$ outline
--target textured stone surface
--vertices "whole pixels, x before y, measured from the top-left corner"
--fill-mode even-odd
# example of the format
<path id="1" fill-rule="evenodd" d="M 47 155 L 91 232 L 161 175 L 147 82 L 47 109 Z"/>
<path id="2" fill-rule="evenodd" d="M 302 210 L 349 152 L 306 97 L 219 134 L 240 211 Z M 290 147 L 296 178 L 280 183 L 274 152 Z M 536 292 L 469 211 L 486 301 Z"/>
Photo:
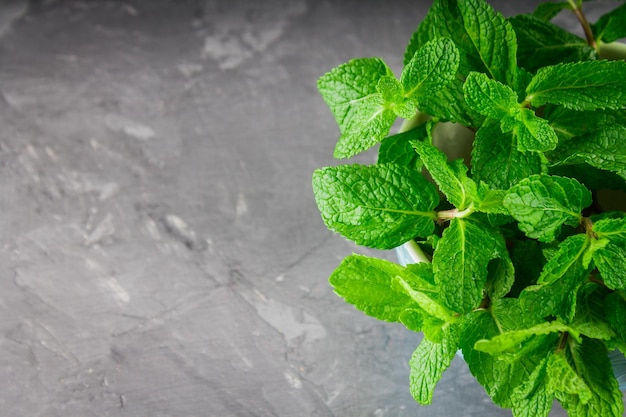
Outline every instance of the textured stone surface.
<path id="1" fill-rule="evenodd" d="M 288 0 L 256 1 L 23 1 L 14 0 L 0 5 L 0 361 L 0 408 L 2 416 L 176 416 L 294 416 L 511 416 L 492 405 L 460 359 L 455 361 L 438 388 L 431 408 L 418 407 L 408 392 L 408 360 L 420 337 L 399 326 L 380 323 L 355 311 L 332 293 L 326 278 L 341 258 L 353 251 L 365 252 L 325 230 L 313 201 L 309 177 L 315 168 L 335 163 L 330 156 L 338 133 L 333 119 L 316 92 L 315 79 L 331 68 L 357 56 L 380 56 L 399 72 L 404 46 L 430 2 L 406 1 L 336 1 Z M 533 8 L 537 2 L 499 3 L 499 8 Z M 552 416 L 565 415 L 557 407 Z"/>

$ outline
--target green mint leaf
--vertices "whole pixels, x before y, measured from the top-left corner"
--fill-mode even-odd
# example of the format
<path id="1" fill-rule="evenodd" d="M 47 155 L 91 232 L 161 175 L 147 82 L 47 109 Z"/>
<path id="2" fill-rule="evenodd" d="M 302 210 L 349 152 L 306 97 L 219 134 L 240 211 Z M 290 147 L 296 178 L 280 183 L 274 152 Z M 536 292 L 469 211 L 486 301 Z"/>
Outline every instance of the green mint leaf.
<path id="1" fill-rule="evenodd" d="M 578 383 L 575 388 L 568 390 L 578 392 L 566 392 L 556 389 L 555 395 L 570 417 L 621 417 L 624 411 L 624 406 L 621 392 L 618 387 L 618 383 L 613 373 L 613 369 L 608 357 L 607 347 L 600 341 L 584 338 L 583 343 L 570 350 L 571 356 L 568 360 L 572 369 L 588 388 L 588 392 Z"/>
<path id="2" fill-rule="evenodd" d="M 609 341 L 615 337 L 615 333 L 611 328 L 605 312 L 605 301 L 608 291 L 603 287 L 595 283 L 588 283 L 582 287 L 579 291 L 575 315 L 571 325 L 575 330 L 581 334 L 594 339 L 599 339 Z"/>
<path id="3" fill-rule="evenodd" d="M 502 251 L 503 248 L 501 246 L 500 251 L 501 256 L 490 261 L 488 265 L 488 276 L 485 289 L 491 301 L 496 300 L 506 296 L 510 291 L 514 283 L 515 277 L 515 268 L 507 252 Z"/>
<path id="4" fill-rule="evenodd" d="M 548 103 L 558 104 L 575 110 L 620 109 L 626 107 L 626 94 L 622 93 L 626 90 L 626 61 L 610 61 L 603 60 L 558 64 L 541 68 L 533 78 L 526 90 L 527 94 L 525 101 L 531 103 L 536 108 Z"/>
<path id="5" fill-rule="evenodd" d="M 396 118 L 394 111 L 386 103 L 378 89 L 379 81 L 385 77 L 393 77 L 391 70 L 383 61 L 377 58 L 365 58 L 354 60 L 335 68 L 321 77 L 318 81 L 318 90 L 334 115 L 339 127 L 341 134 L 340 138 L 335 149 L 335 158 L 348 158 L 375 145 L 387 135 Z"/>
<path id="6" fill-rule="evenodd" d="M 417 110 L 417 105 L 416 101 L 405 97 L 402 85 L 394 76 L 384 76 L 378 81 L 377 90 L 380 94 L 386 108 L 390 109 L 398 116 L 407 119 L 413 118 Z"/>
<path id="7" fill-rule="evenodd" d="M 555 255 L 550 258 L 544 267 L 538 279 L 538 284 L 550 284 L 562 278 L 575 263 L 582 260 L 589 246 L 589 240 L 587 236 L 583 234 L 577 234 L 567 238 L 559 245 L 558 250 Z"/>
<path id="8" fill-rule="evenodd" d="M 449 121 L 458 123 L 464 126 L 480 126 L 484 118 L 483 116 L 469 108 L 465 102 L 463 94 L 463 81 L 456 79 L 442 89 L 436 91 L 431 95 L 420 97 L 420 110 L 436 117 L 443 121 Z"/>
<path id="9" fill-rule="evenodd" d="M 608 218 L 595 222 L 592 227 L 592 231 L 600 238 L 605 238 L 618 245 L 626 245 L 626 218 Z"/>
<path id="10" fill-rule="evenodd" d="M 481 302 L 488 276 L 488 265 L 491 260 L 507 256 L 504 240 L 497 232 L 489 227 L 466 219 L 454 218 L 444 232 L 433 255 L 433 269 L 436 282 L 441 291 L 441 295 L 447 307 L 454 311 L 461 313 L 466 313 L 477 307 Z"/>
<path id="11" fill-rule="evenodd" d="M 446 155 L 428 142 L 412 142 L 412 144 L 433 179 L 441 191 L 456 208 L 460 210 L 466 209 L 471 203 L 475 197 L 477 192 L 475 183 L 466 176 L 467 169 L 462 160 L 458 159 L 452 163 L 448 163 Z"/>
<path id="12" fill-rule="evenodd" d="M 502 333 L 495 336 L 489 339 L 482 339 L 477 341 L 473 349 L 493 355 L 515 351 L 521 347 L 521 344 L 531 337 L 538 335 L 545 335 L 555 333 L 567 332 L 571 334 L 575 337 L 579 337 L 576 331 L 571 327 L 558 320 L 550 322 L 545 322 L 526 329 L 515 330 Z"/>
<path id="13" fill-rule="evenodd" d="M 354 254 L 345 258 L 332 274 L 329 280 L 336 293 L 358 309 L 370 316 L 389 322 L 401 322 L 400 316 L 406 311 L 410 310 L 425 315 L 430 314 L 421 307 L 423 306 L 430 312 L 434 311 L 448 318 L 451 314 L 434 300 L 437 296 L 435 288 L 427 281 L 403 267 L 388 261 Z"/>
<path id="14" fill-rule="evenodd" d="M 550 389 L 563 395 L 570 395 L 577 396 L 579 401 L 583 403 L 588 403 L 592 398 L 592 392 L 583 379 L 576 371 L 568 361 L 565 355 L 565 351 L 561 350 L 549 356 L 547 371 Z"/>
<path id="15" fill-rule="evenodd" d="M 626 179 L 626 149 L 623 145 L 626 140 L 626 126 L 617 125 L 604 128 L 573 139 L 564 143 L 556 152 L 562 159 L 554 164 L 574 164 L 585 163 L 596 168 L 614 172 L 621 177 Z"/>
<path id="16" fill-rule="evenodd" d="M 558 141 L 558 137 L 546 120 L 538 117 L 529 109 L 521 108 L 517 101 L 517 95 L 510 87 L 489 78 L 485 74 L 470 72 L 464 85 L 465 98 L 469 107 L 481 114 L 501 122 L 501 128 L 504 133 L 512 132 L 517 140 L 518 151 L 546 151 L 554 149 Z"/>
<path id="17" fill-rule="evenodd" d="M 561 107 L 552 107 L 545 112 L 544 116 L 558 135 L 565 140 L 607 128 L 611 128 L 617 124 L 626 125 L 626 114 L 622 111 L 605 110 L 585 111 L 575 111 Z M 557 151 L 555 157 L 561 152 Z"/>
<path id="18" fill-rule="evenodd" d="M 503 200 L 507 192 L 504 190 L 498 190 L 490 189 L 486 183 L 481 182 L 478 189 L 478 193 L 474 203 L 474 209 L 478 212 L 484 213 L 508 215 L 509 213 L 503 204 Z"/>
<path id="19" fill-rule="evenodd" d="M 466 102 L 470 108 L 483 115 L 493 119 L 499 120 L 511 114 L 512 110 L 519 107 L 517 94 L 509 87 L 495 80 L 490 79 L 485 73 L 470 72 L 463 87 Z"/>
<path id="20" fill-rule="evenodd" d="M 524 382 L 513 391 L 512 398 L 512 411 L 514 417 L 548 417 L 553 403 L 554 396 L 552 391 L 547 385 L 547 368 L 548 358 L 544 358 L 531 374 L 529 375 L 528 380 Z"/>
<path id="21" fill-rule="evenodd" d="M 360 245 L 381 249 L 392 249 L 417 236 L 425 237 L 433 233 L 436 214 L 432 211 L 439 201 L 437 190 L 418 172 L 402 166 L 392 164 L 365 166 L 355 164 L 317 169 L 313 175 L 313 189 L 316 201 L 323 220 L 327 227 Z"/>
<path id="22" fill-rule="evenodd" d="M 544 21 L 550 21 L 563 10 L 572 8 L 569 2 L 565 1 L 566 2 L 543 3 L 539 4 L 532 14 L 533 17 L 540 19 Z M 525 14 L 520 16 L 526 16 Z"/>
<path id="23" fill-rule="evenodd" d="M 546 120 L 535 115 L 533 111 L 525 108 L 518 108 L 513 111 L 511 115 L 504 117 L 501 121 L 501 128 L 504 133 L 512 132 L 516 138 L 519 151 L 533 151 L 542 152 L 551 150 L 555 148 L 558 142 L 558 137 L 555 132 Z"/>
<path id="24" fill-rule="evenodd" d="M 600 17 L 596 23 L 591 25 L 591 27 L 597 41 L 601 41 L 606 43 L 613 42 L 621 38 L 626 37 L 626 4 L 622 4 L 622 5 Z"/>
<path id="25" fill-rule="evenodd" d="M 561 274 L 559 278 L 551 282 L 542 284 L 528 286 L 521 293 L 519 297 L 521 304 L 529 313 L 539 317 L 545 317 L 554 316 L 559 318 L 565 322 L 571 322 L 576 312 L 576 308 L 578 297 L 578 291 L 588 278 L 589 272 L 588 268 L 583 267 L 582 261 L 582 257 L 578 257 L 574 263 L 570 264 L 569 268 Z"/>
<path id="26" fill-rule="evenodd" d="M 460 72 L 466 74 L 471 70 L 488 73 L 490 77 L 507 84 L 514 85 L 517 73 L 516 60 L 516 52 L 517 48 L 515 34 L 513 29 L 504 17 L 483 0 L 435 0 L 424 22 L 418 29 L 419 34 L 413 38 L 407 49 L 406 56 L 413 55 L 422 42 L 428 39 L 443 37 L 451 39 L 460 51 Z"/>
<path id="27" fill-rule="evenodd" d="M 605 297 L 605 304 L 607 319 L 613 331 L 614 331 L 621 342 L 626 343 L 626 298 L 618 292 L 614 292 Z"/>
<path id="28" fill-rule="evenodd" d="M 402 73 L 400 82 L 404 90 L 404 93 L 407 98 L 415 98 L 419 102 L 421 97 L 429 96 L 446 86 L 455 78 L 459 64 L 459 54 L 458 50 L 451 40 L 445 38 L 441 38 L 429 42 L 419 49 L 405 67 Z"/>
<path id="29" fill-rule="evenodd" d="M 493 188 L 506 190 L 523 179 L 535 174 L 539 174 L 544 171 L 542 158 L 539 153 L 518 151 L 517 138 L 510 133 L 503 133 L 497 122 L 487 122 L 477 131 L 472 154 L 472 173 L 475 181 L 483 181 Z"/>
<path id="30" fill-rule="evenodd" d="M 612 243 L 608 243 L 607 245 L 593 252 L 593 260 L 606 286 L 611 289 L 616 290 L 626 290 L 626 249 L 622 246 Z"/>
<path id="31" fill-rule="evenodd" d="M 474 344 L 479 340 L 492 338 L 500 333 L 499 324 L 491 313 L 485 310 L 478 310 L 469 314 L 466 320 L 461 340 L 461 346 L 464 358 L 468 365 L 471 372 L 485 389 L 487 393 L 495 403 L 503 407 L 513 407 L 512 397 L 516 389 L 521 388 L 524 383 L 529 380 L 533 372 L 542 362 L 550 351 L 554 349 L 554 340 L 552 335 L 546 336 L 537 336 L 538 340 L 526 354 L 512 361 L 498 359 L 487 353 L 474 350 Z"/>
<path id="32" fill-rule="evenodd" d="M 519 223 L 519 228 L 529 237 L 545 242 L 550 242 L 555 239 L 563 224 L 574 226 L 582 220 L 581 211 L 591 204 L 591 193 L 575 179 L 545 175 L 534 175 L 521 181 L 510 189 L 503 202 L 510 213 Z"/>
<path id="33" fill-rule="evenodd" d="M 409 362 L 410 372 L 410 390 L 412 395 L 417 402 L 423 405 L 431 404 L 434 390 L 443 373 L 450 365 L 459 347 L 460 337 L 461 333 L 457 326 L 451 325 L 446 325 L 444 329 L 441 343 L 434 343 L 426 339 L 422 340 L 413 354 Z"/>
<path id="34" fill-rule="evenodd" d="M 377 163 L 382 164 L 391 163 L 404 166 L 412 169 L 421 170 L 422 164 L 410 141 L 422 141 L 428 137 L 425 124 L 423 124 L 408 131 L 389 136 L 382 141 L 379 148 Z"/>
<path id="35" fill-rule="evenodd" d="M 517 60 L 524 69 L 533 73 L 543 67 L 560 63 L 584 61 L 594 59 L 596 55 L 595 49 L 587 45 L 585 40 L 554 24 L 535 15 L 518 15 L 508 19 L 514 29 L 517 36 L 518 44 Z M 562 5 L 557 3 L 556 7 Z M 555 3 L 547 3 L 551 5 Z"/>

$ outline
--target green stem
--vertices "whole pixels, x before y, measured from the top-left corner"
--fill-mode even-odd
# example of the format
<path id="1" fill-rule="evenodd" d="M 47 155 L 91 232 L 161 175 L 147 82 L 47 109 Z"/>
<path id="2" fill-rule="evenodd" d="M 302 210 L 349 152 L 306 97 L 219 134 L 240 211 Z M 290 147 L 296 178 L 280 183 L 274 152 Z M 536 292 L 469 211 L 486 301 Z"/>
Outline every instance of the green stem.
<path id="1" fill-rule="evenodd" d="M 398 133 L 402 133 L 410 130 L 426 122 L 431 117 L 427 114 L 419 111 L 410 119 L 406 119 L 399 128 Z"/>
<path id="2" fill-rule="evenodd" d="M 430 258 L 425 254 L 421 248 L 417 243 L 417 242 L 411 239 L 404 244 L 406 250 L 417 263 L 431 263 Z"/>
<path id="3" fill-rule="evenodd" d="M 569 0 L 570 5 L 572 6 L 572 10 L 574 14 L 575 14 L 581 25 L 585 34 L 588 45 L 596 50 L 596 41 L 588 21 L 581 8 L 580 5 L 571 0 Z"/>
<path id="4" fill-rule="evenodd" d="M 626 60 L 626 44 L 618 42 L 605 43 L 599 42 L 597 47 L 598 53 L 600 59 L 617 60 Z"/>

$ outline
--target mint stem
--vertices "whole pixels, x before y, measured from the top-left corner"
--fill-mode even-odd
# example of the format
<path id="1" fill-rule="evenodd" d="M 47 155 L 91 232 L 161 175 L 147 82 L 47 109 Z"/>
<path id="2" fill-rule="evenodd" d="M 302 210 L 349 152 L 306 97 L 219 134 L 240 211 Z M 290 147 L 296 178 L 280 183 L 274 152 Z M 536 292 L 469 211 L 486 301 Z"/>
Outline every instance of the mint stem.
<path id="1" fill-rule="evenodd" d="M 582 11 L 581 7 L 570 0 L 569 2 L 572 6 L 572 10 L 576 16 L 580 23 L 586 36 L 587 44 L 591 47 L 595 49 L 597 48 L 596 41 L 588 21 L 586 17 Z"/>

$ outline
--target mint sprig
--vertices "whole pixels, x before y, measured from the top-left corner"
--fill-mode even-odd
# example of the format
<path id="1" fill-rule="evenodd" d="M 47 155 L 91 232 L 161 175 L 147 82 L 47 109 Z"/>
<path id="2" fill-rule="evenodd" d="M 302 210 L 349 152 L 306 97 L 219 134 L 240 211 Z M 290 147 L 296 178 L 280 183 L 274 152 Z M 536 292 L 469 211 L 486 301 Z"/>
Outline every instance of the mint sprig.
<path id="1" fill-rule="evenodd" d="M 378 249 L 392 249 L 406 243 L 420 263 L 404 265 L 355 253 L 345 258 L 329 278 L 336 293 L 365 314 L 381 320 L 403 324 L 409 330 L 425 334 L 410 359 L 409 390 L 419 404 L 431 404 L 437 384 L 460 348 L 472 374 L 496 404 L 512 409 L 514 417 L 547 417 L 556 398 L 571 416 L 622 417 L 623 399 L 607 352 L 626 352 L 626 193 L 618 212 L 614 200 L 607 204 L 607 193 L 626 189 L 626 46 L 610 43 L 626 36 L 626 7 L 621 5 L 590 23 L 583 12 L 584 0 L 545 3 L 532 14 L 505 18 L 483 0 L 436 0 L 405 48 L 404 67 L 398 79 L 380 58 L 358 58 L 327 72 L 317 84 L 341 131 L 334 154 L 339 159 L 349 158 L 378 145 L 376 164 L 347 164 L 317 169 L 313 175 L 313 192 L 325 226 L 357 244 Z M 558 13 L 569 13 L 581 23 L 584 39 L 551 22 Z M 462 154 L 458 131 L 472 138 L 471 149 Z M 389 134 L 398 117 L 405 119 L 399 133 Z M 608 55 L 622 58 L 604 60 Z"/>

